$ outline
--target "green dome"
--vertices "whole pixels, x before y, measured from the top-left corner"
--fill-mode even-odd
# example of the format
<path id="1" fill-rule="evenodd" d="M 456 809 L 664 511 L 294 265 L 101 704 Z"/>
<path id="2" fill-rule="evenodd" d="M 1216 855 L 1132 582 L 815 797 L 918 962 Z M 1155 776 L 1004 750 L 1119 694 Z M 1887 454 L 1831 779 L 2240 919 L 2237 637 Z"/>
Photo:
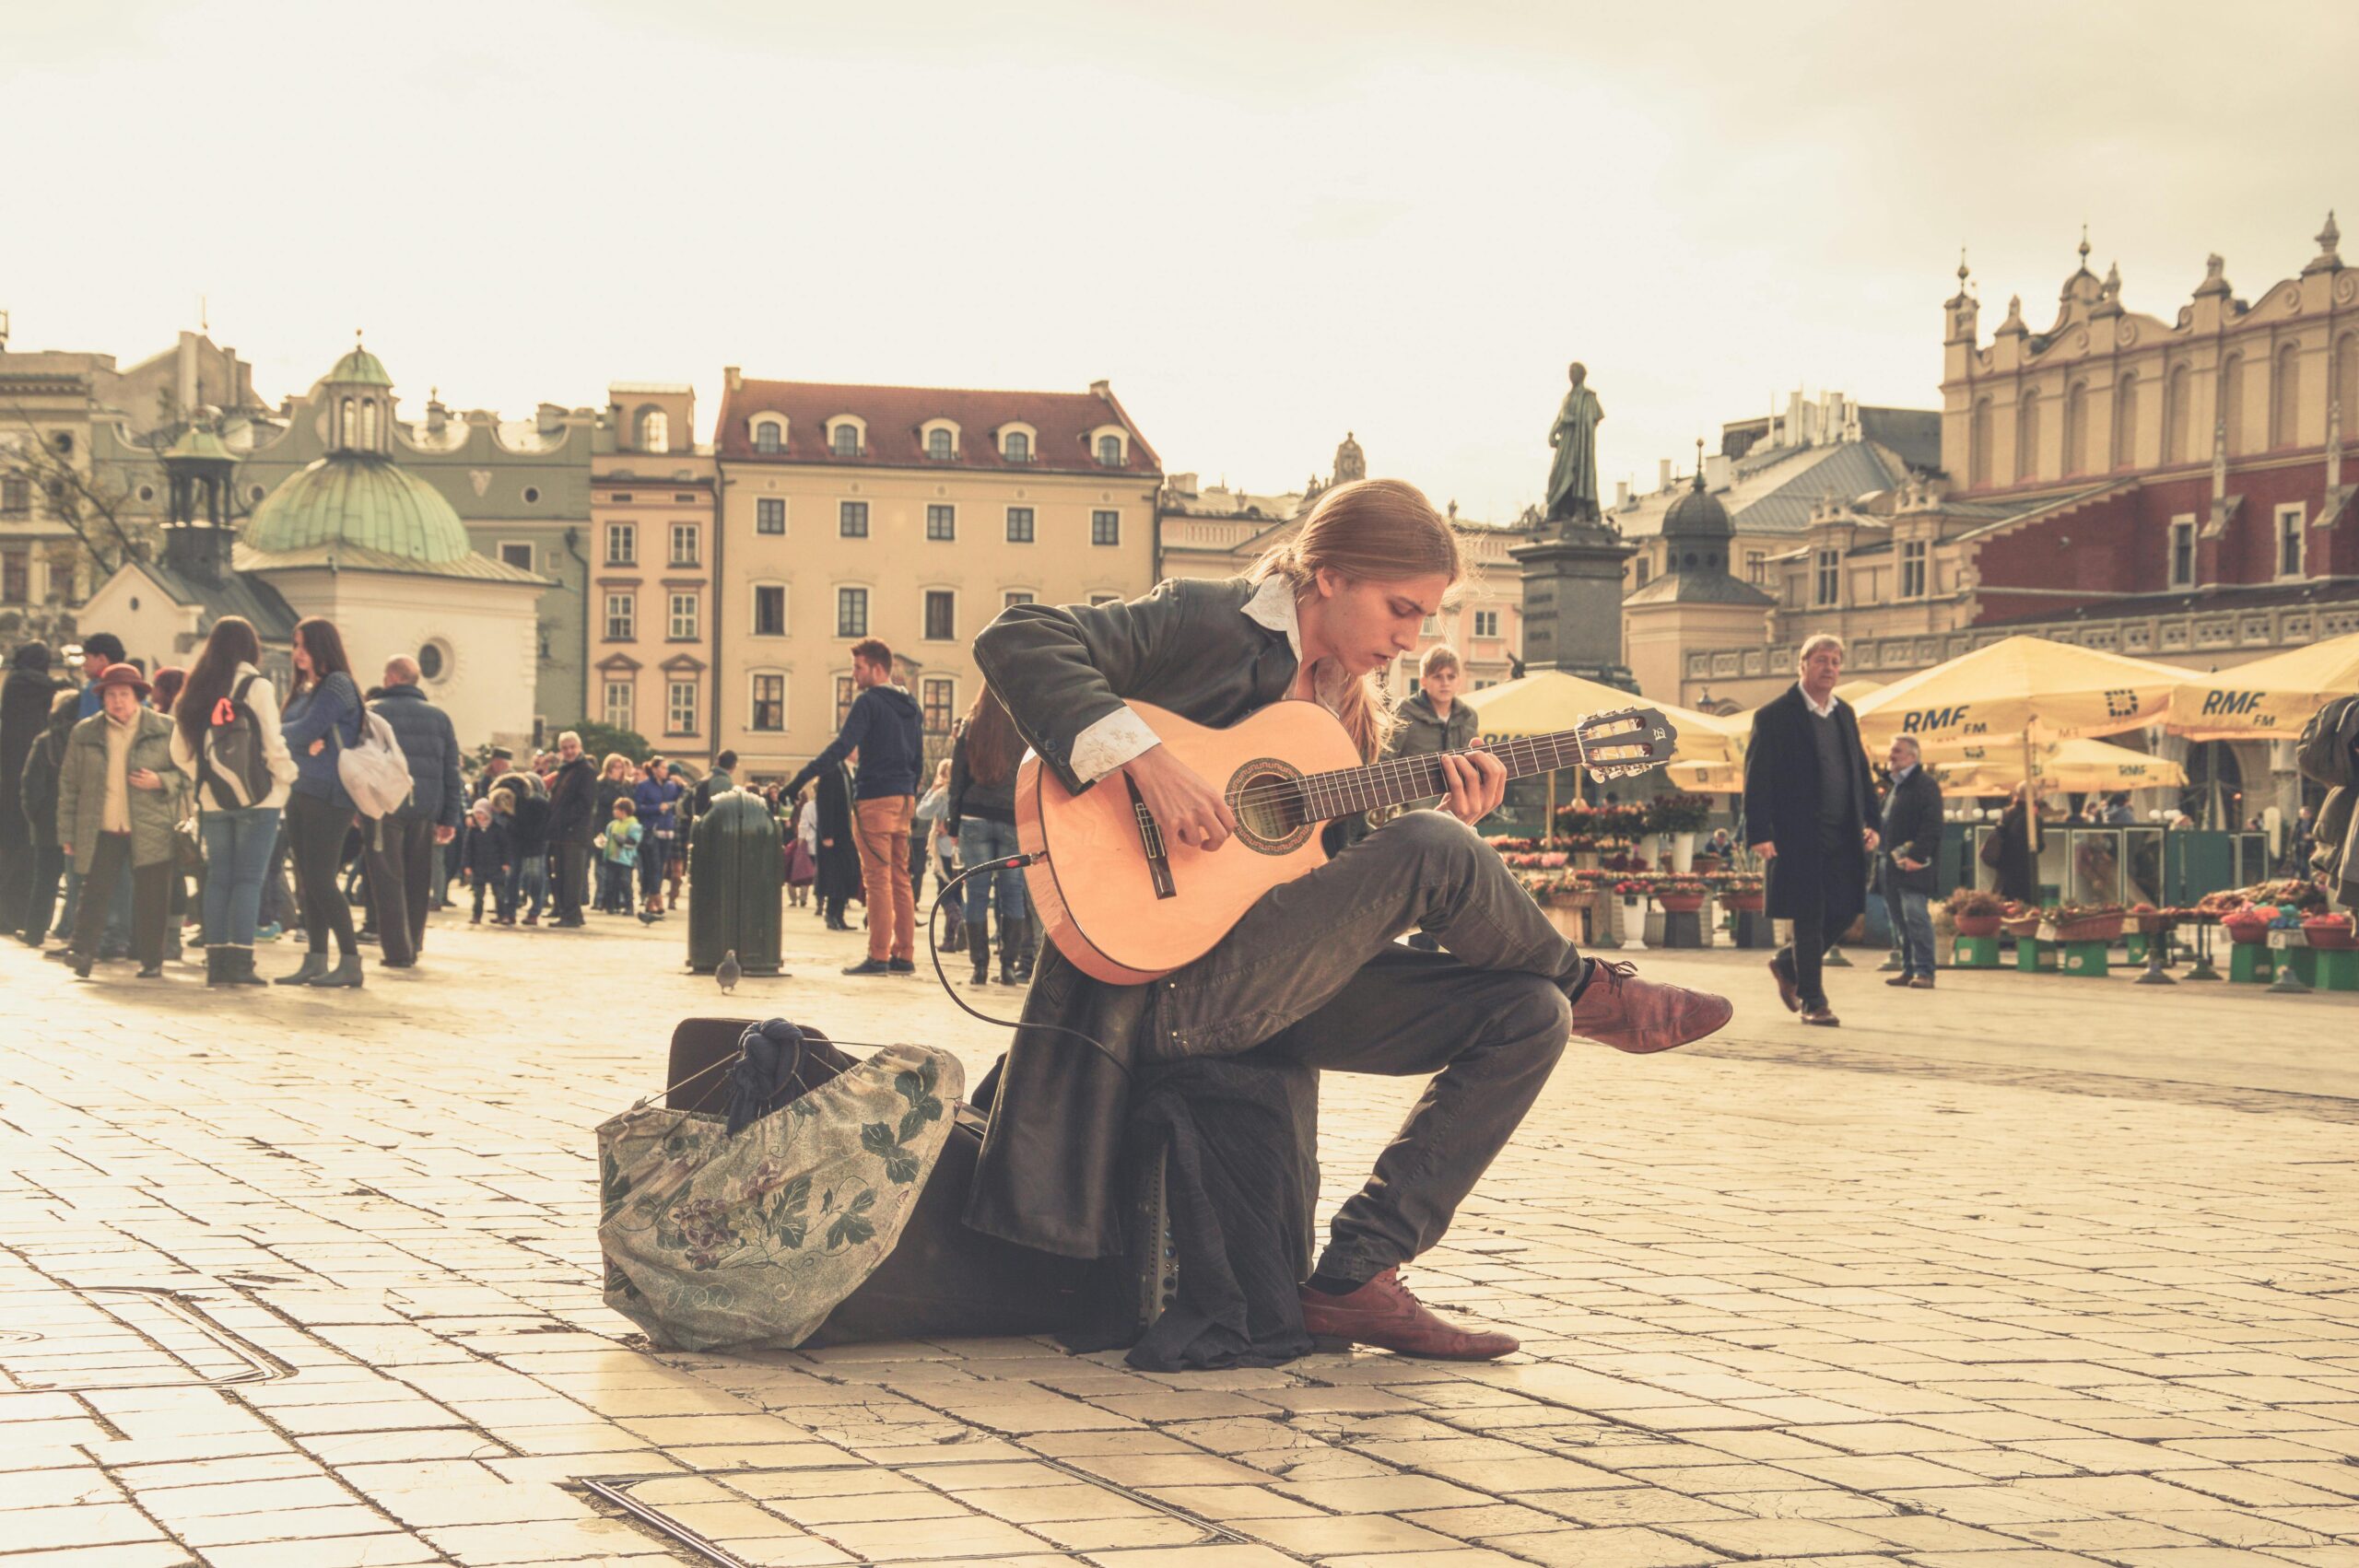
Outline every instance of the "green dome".
<path id="1" fill-rule="evenodd" d="M 338 361 L 323 380 L 331 384 L 363 384 L 391 387 L 393 383 L 381 361 L 364 347 L 357 346 Z"/>
<path id="2" fill-rule="evenodd" d="M 318 461 L 285 480 L 256 508 L 246 528 L 246 544 L 258 551 L 277 553 L 342 543 L 421 562 L 439 563 L 460 559 L 472 553 L 470 539 L 454 508 L 429 485 L 380 455 L 340 451 Z"/>

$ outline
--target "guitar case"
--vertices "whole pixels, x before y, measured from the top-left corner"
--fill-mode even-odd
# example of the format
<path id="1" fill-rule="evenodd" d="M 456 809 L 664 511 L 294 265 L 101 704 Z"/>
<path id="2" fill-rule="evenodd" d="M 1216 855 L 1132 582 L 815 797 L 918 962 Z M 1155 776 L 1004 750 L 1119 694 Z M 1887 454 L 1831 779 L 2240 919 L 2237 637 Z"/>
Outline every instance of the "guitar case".
<path id="1" fill-rule="evenodd" d="M 954 1105 L 952 1131 L 895 1248 L 871 1276 L 838 1306 L 805 1342 L 805 1348 L 903 1340 L 1070 1334 L 1086 1320 L 1102 1321 L 1109 1301 L 1122 1301 L 1130 1312 L 1141 1311 L 1166 1282 L 1130 1284 L 1130 1261 L 1074 1259 L 1020 1246 L 967 1227 L 961 1219 L 981 1147 L 983 1114 L 963 1102 Z M 667 1108 L 724 1114 L 728 1073 L 715 1065 L 734 1055 L 744 1030 L 759 1020 L 692 1018 L 680 1022 L 672 1038 L 667 1082 L 677 1085 L 667 1099 Z M 827 1081 L 851 1063 L 816 1027 L 796 1024 L 816 1047 L 806 1054 L 806 1088 Z"/>

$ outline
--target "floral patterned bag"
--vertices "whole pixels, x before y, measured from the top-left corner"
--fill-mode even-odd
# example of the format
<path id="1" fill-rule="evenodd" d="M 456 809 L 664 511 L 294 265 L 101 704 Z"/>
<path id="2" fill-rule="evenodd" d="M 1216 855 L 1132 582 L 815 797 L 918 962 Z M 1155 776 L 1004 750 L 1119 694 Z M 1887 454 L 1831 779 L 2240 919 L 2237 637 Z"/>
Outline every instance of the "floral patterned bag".
<path id="1" fill-rule="evenodd" d="M 732 1136 L 722 1117 L 642 1104 L 599 1127 L 604 1300 L 663 1349 L 791 1348 L 802 1342 L 893 1250 L 950 1133 L 947 1107 L 963 1091 L 963 1070 L 955 1056 L 927 1047 L 886 1047 Z"/>

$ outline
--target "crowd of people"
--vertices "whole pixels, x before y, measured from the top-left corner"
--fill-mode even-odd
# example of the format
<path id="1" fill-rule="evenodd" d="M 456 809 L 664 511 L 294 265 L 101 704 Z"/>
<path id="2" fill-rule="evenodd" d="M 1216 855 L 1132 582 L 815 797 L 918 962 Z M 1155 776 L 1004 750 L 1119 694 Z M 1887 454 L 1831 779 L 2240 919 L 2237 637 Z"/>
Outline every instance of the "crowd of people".
<path id="1" fill-rule="evenodd" d="M 664 756 L 592 755 L 571 730 L 521 766 L 510 747 L 494 747 L 470 770 L 449 717 L 428 699 L 414 660 L 399 655 L 363 690 L 334 625 L 316 616 L 298 624 L 290 649 L 293 681 L 282 703 L 252 625 L 223 616 L 187 665 L 147 671 L 104 631 L 55 654 L 41 641 L 16 648 L 0 691 L 0 929 L 87 978 L 99 964 L 133 959 L 140 978 L 161 979 L 194 929 L 210 985 L 361 986 L 366 945 L 393 969 L 417 965 L 431 911 L 450 907 L 454 883 L 475 925 L 582 930 L 593 914 L 659 921 L 681 907 L 691 827 L 718 794 L 738 788 L 736 755 L 722 751 L 704 777 Z M 856 930 L 851 905 L 864 906 L 871 955 L 853 973 L 914 973 L 914 923 L 931 871 L 937 896 L 959 870 L 1015 854 L 1014 777 L 1021 746 L 994 698 L 980 697 L 921 792 L 922 740 L 914 702 L 890 677 L 890 655 L 877 643 L 854 663 L 870 677 L 839 743 L 790 781 L 748 786 L 780 822 L 785 900 L 838 931 Z M 1027 981 L 1039 939 L 1018 872 L 980 873 L 944 911 L 947 944 L 972 956 L 975 985 L 988 984 L 994 908 L 1001 984 Z M 389 739 L 409 776 L 399 803 L 372 810 L 347 788 L 349 755 Z M 256 947 L 299 932 L 306 949 L 296 968 L 272 977 L 256 972 Z"/>

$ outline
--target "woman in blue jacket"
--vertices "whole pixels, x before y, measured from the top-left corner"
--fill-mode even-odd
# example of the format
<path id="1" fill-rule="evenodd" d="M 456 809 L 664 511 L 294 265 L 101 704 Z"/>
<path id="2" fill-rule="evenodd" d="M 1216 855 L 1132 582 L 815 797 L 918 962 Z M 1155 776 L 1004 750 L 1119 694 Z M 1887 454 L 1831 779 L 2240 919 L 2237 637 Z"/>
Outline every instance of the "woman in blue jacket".
<path id="1" fill-rule="evenodd" d="M 297 972 L 278 977 L 277 984 L 358 988 L 363 982 L 350 909 L 337 877 L 342 850 L 357 808 L 342 784 L 338 766 L 342 750 L 359 742 L 362 701 L 336 627 L 325 618 L 309 617 L 298 623 L 291 642 L 296 687 L 281 711 L 282 732 L 298 769 L 287 806 L 287 836 L 299 883 L 310 949 Z M 333 931 L 340 957 L 332 970 L 326 962 L 327 941 Z"/>
<path id="2" fill-rule="evenodd" d="M 663 759 L 653 755 L 644 766 L 644 776 L 634 788 L 634 805 L 643 833 L 638 860 L 644 916 L 657 919 L 664 913 L 663 887 L 672 859 L 676 852 L 676 803 L 683 791 L 680 783 L 669 776 Z"/>

